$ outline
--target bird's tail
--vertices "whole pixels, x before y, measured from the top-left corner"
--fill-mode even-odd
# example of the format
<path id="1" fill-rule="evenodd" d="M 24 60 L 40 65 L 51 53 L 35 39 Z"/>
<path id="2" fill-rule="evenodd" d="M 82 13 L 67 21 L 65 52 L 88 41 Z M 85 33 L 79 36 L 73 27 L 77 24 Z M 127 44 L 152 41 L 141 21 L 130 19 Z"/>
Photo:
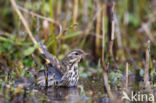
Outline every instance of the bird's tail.
<path id="1" fill-rule="evenodd" d="M 43 52 L 42 54 L 41 52 L 41 57 L 47 61 L 49 63 L 50 62 L 50 58 L 52 58 L 52 56 L 48 51 L 46 46 L 40 41 L 39 42 L 40 46 Z"/>
<path id="2" fill-rule="evenodd" d="M 15 80 L 14 86 L 16 87 L 20 85 L 24 86 L 22 87 L 30 88 L 35 86 L 34 81 L 35 80 L 34 77 L 30 77 L 32 78 L 19 79 Z"/>
<path id="3" fill-rule="evenodd" d="M 43 52 L 44 53 L 40 53 L 42 58 L 48 63 L 46 64 L 49 64 L 55 67 L 56 66 L 57 66 L 59 62 L 57 58 L 50 53 L 48 51 L 46 46 L 38 39 L 38 41 Z"/>

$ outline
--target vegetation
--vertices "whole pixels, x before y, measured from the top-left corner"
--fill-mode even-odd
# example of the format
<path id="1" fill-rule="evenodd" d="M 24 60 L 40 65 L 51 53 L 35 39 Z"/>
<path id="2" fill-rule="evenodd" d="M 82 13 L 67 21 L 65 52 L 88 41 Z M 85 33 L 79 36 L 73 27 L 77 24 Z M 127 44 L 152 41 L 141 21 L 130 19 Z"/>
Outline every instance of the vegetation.
<path id="1" fill-rule="evenodd" d="M 11 1 L 16 1 L 14 0 L 0 0 L 0 15 L 0 101 L 5 102 L 13 101 L 14 102 L 19 101 L 28 102 L 50 102 L 50 100 L 59 101 L 63 100 L 76 102 L 84 101 L 88 102 L 97 101 L 105 101 L 116 100 L 118 96 L 121 97 L 123 91 L 130 94 L 132 90 L 141 92 L 142 93 L 152 93 L 156 98 L 156 22 L 156 4 L 155 0 L 119 0 L 115 1 L 111 0 L 16 0 L 17 8 L 22 14 L 30 30 L 30 32 L 24 24 L 23 26 L 23 21 L 17 12 Z M 79 48 L 89 53 L 91 55 L 84 59 L 84 62 L 80 64 L 79 69 L 81 79 L 77 88 L 59 88 L 61 89 L 56 88 L 46 89 L 45 91 L 37 89 L 24 87 L 20 85 L 15 87 L 15 81 L 18 79 L 24 79 L 33 77 L 37 70 L 38 71 L 44 69 L 44 64 L 42 59 L 38 52 L 40 47 L 31 39 L 39 39 L 45 44 L 50 52 L 60 59 L 62 59 L 71 49 Z M 79 94 L 74 94 L 70 91 L 74 91 Z M 29 37 L 32 32 L 33 38 Z M 58 96 L 60 92 L 62 95 Z"/>

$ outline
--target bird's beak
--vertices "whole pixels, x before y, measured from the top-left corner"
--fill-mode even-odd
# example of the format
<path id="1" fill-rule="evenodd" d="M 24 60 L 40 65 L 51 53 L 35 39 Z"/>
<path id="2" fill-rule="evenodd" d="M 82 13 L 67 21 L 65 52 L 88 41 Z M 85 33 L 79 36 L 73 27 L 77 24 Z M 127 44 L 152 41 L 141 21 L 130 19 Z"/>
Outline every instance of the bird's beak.
<path id="1" fill-rule="evenodd" d="M 85 52 L 84 56 L 86 56 L 90 55 L 90 54 Z"/>
<path id="2" fill-rule="evenodd" d="M 89 55 L 89 53 L 84 52 L 82 55 L 82 57 Z"/>

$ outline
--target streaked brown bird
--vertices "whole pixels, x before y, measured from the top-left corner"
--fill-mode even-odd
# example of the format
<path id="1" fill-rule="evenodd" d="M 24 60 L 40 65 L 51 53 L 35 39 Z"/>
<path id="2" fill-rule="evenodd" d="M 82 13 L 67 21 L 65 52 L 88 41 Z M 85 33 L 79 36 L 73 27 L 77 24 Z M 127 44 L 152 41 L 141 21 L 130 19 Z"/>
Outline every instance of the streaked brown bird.
<path id="1" fill-rule="evenodd" d="M 40 42 L 41 47 L 44 53 L 43 52 L 42 57 L 48 61 L 48 64 L 46 69 L 41 71 L 37 74 L 37 85 L 40 86 L 44 87 L 45 86 L 64 86 L 68 87 L 77 86 L 79 78 L 78 64 L 83 57 L 87 55 L 87 53 L 80 49 L 77 49 L 73 50 L 66 55 L 62 60 L 58 60 L 56 57 L 49 53 L 45 46 Z"/>

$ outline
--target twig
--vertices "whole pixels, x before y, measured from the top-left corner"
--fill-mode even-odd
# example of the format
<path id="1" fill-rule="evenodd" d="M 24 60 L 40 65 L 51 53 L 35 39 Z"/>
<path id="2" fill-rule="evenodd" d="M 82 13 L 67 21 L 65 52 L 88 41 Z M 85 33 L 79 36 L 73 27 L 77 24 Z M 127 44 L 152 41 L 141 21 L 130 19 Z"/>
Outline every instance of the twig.
<path id="1" fill-rule="evenodd" d="M 101 13 L 100 11 L 97 15 L 96 24 L 96 29 L 95 27 L 96 31 L 95 30 L 96 34 L 100 34 L 101 24 Z M 97 55 L 98 54 L 99 46 L 100 41 L 98 37 L 96 37 L 95 40 L 95 54 Z M 101 7 L 100 3 L 98 1 L 97 3 L 97 9 L 100 9 Z"/>
<path id="2" fill-rule="evenodd" d="M 104 60 L 104 52 L 105 40 L 105 36 L 104 23 L 104 17 L 106 8 L 106 4 L 104 2 L 103 7 L 103 12 L 102 25 L 102 38 L 103 36 L 102 41 L 102 53 L 101 62 L 101 66 L 103 70 L 104 86 L 105 85 L 107 91 L 109 96 L 111 99 L 112 100 L 114 100 L 114 97 L 111 91 L 110 84 L 109 86 L 108 79 L 108 73 L 107 73 L 109 66 L 109 61 L 106 66 L 105 68 L 104 63 L 105 65 Z"/>
<path id="3" fill-rule="evenodd" d="M 62 25 L 57 22 L 53 19 L 46 17 L 40 15 L 34 12 L 28 10 L 18 5 L 17 6 L 18 8 L 24 12 L 29 14 L 33 16 L 35 16 L 39 18 L 47 21 L 55 24 L 59 26 L 60 32 L 59 30 L 59 35 L 63 32 Z"/>
<path id="4" fill-rule="evenodd" d="M 33 36 L 32 32 L 31 32 L 29 27 L 25 19 L 19 10 L 16 4 L 15 0 L 10 0 L 11 3 L 14 9 L 18 15 L 24 26 L 29 36 L 35 45 L 39 45 L 38 44 L 34 37 Z M 43 53 L 42 49 L 40 48 L 38 48 L 41 53 Z"/>
<path id="5" fill-rule="evenodd" d="M 128 74 L 129 76 L 128 72 L 129 70 L 128 61 L 126 64 L 126 80 L 125 89 L 127 92 L 128 88 Z"/>
<path id="6" fill-rule="evenodd" d="M 110 63 L 112 61 L 114 64 L 115 68 L 118 68 L 118 64 L 117 66 L 113 53 L 115 53 L 115 51 L 113 51 L 114 39 L 115 38 L 114 35 L 115 25 L 114 14 L 115 2 L 112 2 L 107 4 L 107 8 L 108 22 L 108 30 L 109 44 L 108 46 L 109 58 Z"/>
<path id="7" fill-rule="evenodd" d="M 109 96 L 112 101 L 114 100 L 114 97 L 111 91 L 111 90 L 108 80 L 108 73 L 107 72 L 109 67 L 109 63 L 107 63 L 107 67 L 104 67 L 104 59 L 102 57 L 101 61 L 101 65 L 103 70 L 103 74 L 104 84 L 106 88 L 107 92 Z"/>
<path id="8" fill-rule="evenodd" d="M 107 11 L 108 15 L 107 13 L 108 17 L 108 29 L 109 43 L 109 53 L 111 58 L 113 58 L 113 50 L 114 36 L 114 28 L 115 24 L 114 26 L 114 20 L 113 15 L 114 17 L 113 12 L 114 14 L 114 8 L 115 4 L 113 2 L 112 4 L 108 4 L 107 7 L 108 13 Z"/>
<path id="9" fill-rule="evenodd" d="M 150 41 L 151 40 L 147 41 L 146 55 L 146 61 L 144 73 L 144 80 L 145 88 L 150 92 L 152 92 L 151 85 L 150 87 L 149 74 L 149 67 L 150 53 Z"/>
<path id="10" fill-rule="evenodd" d="M 102 20 L 102 49 L 103 47 L 102 52 L 102 60 L 103 58 L 104 59 L 104 55 L 105 41 L 105 22 L 104 22 L 106 14 L 106 4 L 104 2 L 103 7 L 102 17 L 103 15 Z M 96 36 L 98 36 L 97 33 Z M 100 34 L 99 36 L 101 36 Z M 104 61 L 104 60 L 103 60 L 103 61 Z"/>
<path id="11" fill-rule="evenodd" d="M 78 1 L 80 0 L 74 0 L 73 13 L 73 24 L 77 24 L 78 11 Z M 76 31 L 75 25 L 73 28 L 73 31 Z"/>

